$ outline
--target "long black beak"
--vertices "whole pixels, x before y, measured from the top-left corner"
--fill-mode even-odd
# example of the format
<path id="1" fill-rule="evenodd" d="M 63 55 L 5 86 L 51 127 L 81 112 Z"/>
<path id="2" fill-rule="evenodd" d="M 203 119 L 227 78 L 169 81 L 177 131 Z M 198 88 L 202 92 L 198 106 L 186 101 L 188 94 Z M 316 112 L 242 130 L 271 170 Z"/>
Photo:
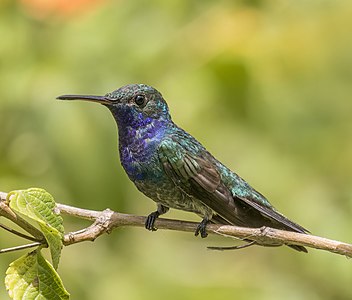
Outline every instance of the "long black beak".
<path id="1" fill-rule="evenodd" d="M 81 100 L 86 101 L 95 102 L 108 105 L 113 103 L 114 99 L 112 99 L 106 96 L 85 95 L 62 95 L 60 96 L 59 96 L 55 99 L 64 100 Z"/>

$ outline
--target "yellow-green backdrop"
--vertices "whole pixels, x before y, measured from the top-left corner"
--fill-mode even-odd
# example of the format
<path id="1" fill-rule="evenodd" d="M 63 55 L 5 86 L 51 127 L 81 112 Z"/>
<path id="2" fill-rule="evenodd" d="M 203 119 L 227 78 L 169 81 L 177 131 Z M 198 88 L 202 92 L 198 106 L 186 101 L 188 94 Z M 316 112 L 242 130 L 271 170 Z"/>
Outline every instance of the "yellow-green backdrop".
<path id="1" fill-rule="evenodd" d="M 118 160 L 116 127 L 110 114 L 104 107 L 89 103 L 54 101 L 57 95 L 68 93 L 103 94 L 127 83 L 144 83 L 152 85 L 161 91 L 168 102 L 175 122 L 197 137 L 211 152 L 268 197 L 281 212 L 309 229 L 315 234 L 348 242 L 352 240 L 352 2 L 347 0 L 281 1 L 188 1 L 133 1 L 3 0 L 0 4 L 0 190 L 5 192 L 26 187 L 43 187 L 53 194 L 58 202 L 99 210 L 108 207 L 118 211 L 145 215 L 154 210 L 154 203 L 138 193 L 123 171 Z M 287 299 L 352 299 L 352 262 L 343 257 L 313 250 L 307 254 L 297 253 L 287 248 L 266 248 L 254 247 L 240 251 L 219 253 L 206 250 L 207 245 L 231 245 L 231 241 L 212 237 L 202 240 L 190 234 L 160 231 L 151 233 L 139 228 L 123 228 L 90 243 L 77 244 L 64 249 L 59 271 L 73 299 L 171 299 Z M 0 230 L 0 249 L 23 242 Z M 20 253 L 1 255 L 0 277 L 4 277 L 7 266 Z M 75 230 L 87 224 L 65 217 L 66 230 Z M 168 217 L 198 220 L 190 214 L 172 211 Z M 0 298 L 7 299 L 5 288 L 1 283 Z"/>

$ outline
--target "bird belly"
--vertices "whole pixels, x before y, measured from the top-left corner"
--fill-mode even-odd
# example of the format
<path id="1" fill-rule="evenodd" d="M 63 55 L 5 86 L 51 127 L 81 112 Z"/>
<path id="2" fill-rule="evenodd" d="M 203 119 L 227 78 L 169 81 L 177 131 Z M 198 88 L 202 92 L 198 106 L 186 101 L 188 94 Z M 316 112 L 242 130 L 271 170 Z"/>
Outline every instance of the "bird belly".
<path id="1" fill-rule="evenodd" d="M 199 200 L 193 196 L 189 195 L 184 191 L 178 187 L 170 180 L 162 180 L 156 184 L 155 182 L 141 181 L 136 181 L 135 184 L 138 189 L 148 197 L 157 203 L 167 207 L 181 210 L 189 212 L 197 213 L 198 215 L 210 217 L 212 214 L 212 210 L 206 206 Z"/>

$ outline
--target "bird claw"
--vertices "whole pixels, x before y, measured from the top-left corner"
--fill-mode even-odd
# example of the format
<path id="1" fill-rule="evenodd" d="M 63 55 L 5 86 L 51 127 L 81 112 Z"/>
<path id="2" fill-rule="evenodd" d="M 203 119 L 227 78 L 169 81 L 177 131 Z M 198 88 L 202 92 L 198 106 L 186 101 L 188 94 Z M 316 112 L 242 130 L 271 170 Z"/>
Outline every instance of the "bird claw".
<path id="1" fill-rule="evenodd" d="M 150 231 L 155 231 L 158 229 L 154 227 L 154 224 L 157 218 L 159 217 L 160 213 L 157 211 L 155 211 L 148 215 L 146 220 L 145 223 L 145 228 Z"/>
<path id="2" fill-rule="evenodd" d="M 209 222 L 209 220 L 207 219 L 203 219 L 198 225 L 195 232 L 195 236 L 198 236 L 200 232 L 201 238 L 205 238 L 209 235 L 208 234 L 206 231 L 206 226 Z"/>

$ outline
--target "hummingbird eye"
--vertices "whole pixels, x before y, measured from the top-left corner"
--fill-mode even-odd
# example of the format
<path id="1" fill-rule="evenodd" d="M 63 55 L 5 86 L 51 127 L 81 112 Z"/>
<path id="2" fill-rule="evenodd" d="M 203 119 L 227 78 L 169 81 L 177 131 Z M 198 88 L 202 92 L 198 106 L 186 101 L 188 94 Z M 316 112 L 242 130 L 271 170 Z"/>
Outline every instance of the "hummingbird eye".
<path id="1" fill-rule="evenodd" d="M 137 95 L 134 100 L 135 102 L 138 106 L 142 106 L 144 105 L 146 101 L 146 97 L 143 95 Z"/>

